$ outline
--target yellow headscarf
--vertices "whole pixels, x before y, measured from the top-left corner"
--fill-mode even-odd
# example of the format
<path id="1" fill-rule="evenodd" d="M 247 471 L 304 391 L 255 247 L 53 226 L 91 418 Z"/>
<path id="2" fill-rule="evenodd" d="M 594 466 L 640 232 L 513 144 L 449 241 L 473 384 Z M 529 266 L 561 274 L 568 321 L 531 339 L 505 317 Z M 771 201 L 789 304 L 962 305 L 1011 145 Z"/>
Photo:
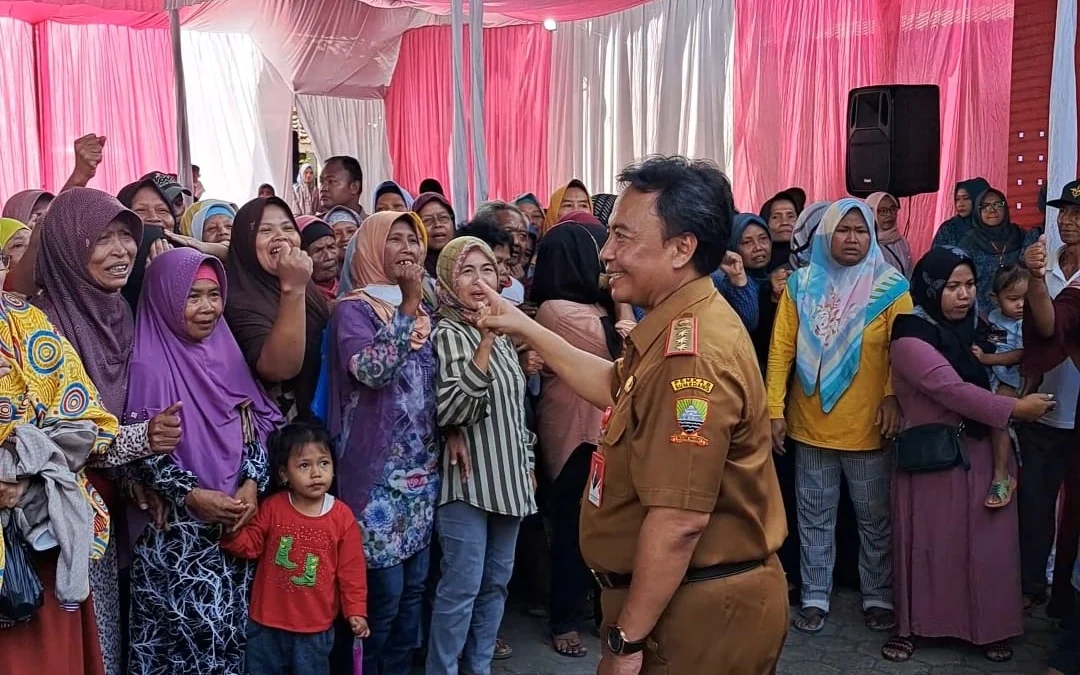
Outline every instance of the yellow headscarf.
<path id="1" fill-rule="evenodd" d="M 581 180 L 577 179 L 573 179 L 567 184 L 557 189 L 552 193 L 546 213 L 541 236 L 545 234 L 556 225 L 560 223 L 561 219 L 558 216 L 559 209 L 566 192 L 572 188 L 577 188 L 584 191 L 590 202 L 588 213 L 592 214 L 591 196 L 587 188 Z"/>
<path id="2" fill-rule="evenodd" d="M 192 236 L 192 223 L 195 215 L 208 204 L 204 201 L 200 201 L 192 204 L 186 208 L 180 219 L 179 226 L 179 233 L 186 236 Z"/>
<path id="3" fill-rule="evenodd" d="M 0 249 L 3 249 L 14 234 L 21 230 L 30 230 L 30 228 L 21 222 L 11 218 L 0 218 Z"/>

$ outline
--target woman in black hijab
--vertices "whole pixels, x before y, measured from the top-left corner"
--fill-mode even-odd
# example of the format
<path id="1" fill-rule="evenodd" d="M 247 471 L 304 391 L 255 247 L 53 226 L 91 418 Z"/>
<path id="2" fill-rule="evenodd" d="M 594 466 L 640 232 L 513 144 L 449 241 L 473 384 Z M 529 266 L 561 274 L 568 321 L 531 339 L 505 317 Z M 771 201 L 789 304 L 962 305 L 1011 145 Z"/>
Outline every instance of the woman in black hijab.
<path id="1" fill-rule="evenodd" d="M 553 648 L 561 655 L 574 658 L 583 657 L 586 652 L 576 626 L 577 612 L 592 585 L 592 578 L 582 559 L 578 538 L 578 516 L 592 456 L 598 440 L 603 413 L 578 396 L 552 372 L 545 370 L 541 372 L 543 384 L 536 414 L 536 430 L 540 441 L 542 468 L 551 482 L 544 505 L 545 515 L 551 526 L 550 563 L 552 580 L 549 599 L 550 628 Z M 549 232 L 539 243 L 536 270 L 530 300 L 538 306 L 536 321 L 575 345 L 603 358 L 613 360 L 622 353 L 622 338 L 615 328 L 616 307 L 609 292 L 600 287 L 599 279 L 602 272 L 599 252 L 606 239 L 606 230 L 589 214 L 575 213 Z"/>
<path id="2" fill-rule="evenodd" d="M 311 409 L 320 370 L 322 334 L 330 315 L 326 299 L 311 279 L 313 264 L 308 254 L 302 251 L 300 233 L 289 206 L 278 196 L 252 199 L 238 211 L 234 223 L 226 272 L 229 289 L 224 315 L 248 364 L 278 403 L 287 419 L 313 421 Z"/>
<path id="3" fill-rule="evenodd" d="M 133 314 L 136 311 L 147 260 L 172 247 L 165 236 L 165 231 L 173 232 L 176 225 L 177 215 L 163 191 L 152 178 L 148 177 L 127 185 L 119 191 L 117 198 L 123 205 L 136 213 L 143 222 L 143 233 L 128 281 L 121 293 L 131 306 Z"/>

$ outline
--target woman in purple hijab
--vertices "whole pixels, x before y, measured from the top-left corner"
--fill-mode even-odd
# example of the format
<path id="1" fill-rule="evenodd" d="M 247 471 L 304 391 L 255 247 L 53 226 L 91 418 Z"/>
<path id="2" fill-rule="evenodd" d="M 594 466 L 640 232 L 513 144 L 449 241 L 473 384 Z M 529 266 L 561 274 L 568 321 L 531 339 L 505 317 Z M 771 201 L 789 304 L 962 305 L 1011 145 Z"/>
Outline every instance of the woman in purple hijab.
<path id="1" fill-rule="evenodd" d="M 163 497 L 170 506 L 167 529 L 148 527 L 141 511 L 128 511 L 134 544 L 132 569 L 129 666 L 132 672 L 209 673 L 243 673 L 252 565 L 223 552 L 218 545 L 223 532 L 236 530 L 254 516 L 258 494 L 267 488 L 268 474 L 264 445 L 268 433 L 282 421 L 279 411 L 253 377 L 227 324 L 221 320 L 227 291 L 223 266 L 216 258 L 183 247 L 160 254 L 147 269 L 138 309 L 125 419 L 147 419 L 165 410 L 180 412 L 182 437 L 172 455 L 158 455 L 133 464 L 134 474 Z"/>

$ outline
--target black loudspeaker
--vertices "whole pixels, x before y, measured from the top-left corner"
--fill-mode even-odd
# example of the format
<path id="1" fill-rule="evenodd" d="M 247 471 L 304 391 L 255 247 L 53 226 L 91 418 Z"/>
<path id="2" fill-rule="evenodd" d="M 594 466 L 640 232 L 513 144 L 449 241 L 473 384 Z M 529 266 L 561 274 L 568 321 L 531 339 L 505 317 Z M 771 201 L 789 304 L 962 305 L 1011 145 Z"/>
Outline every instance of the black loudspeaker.
<path id="1" fill-rule="evenodd" d="M 877 191 L 887 192 L 897 197 L 938 191 L 940 168 L 940 139 L 939 88 L 935 85 L 887 85 L 854 89 L 848 96 L 848 141 L 846 157 L 846 181 L 848 193 L 863 198 Z"/>

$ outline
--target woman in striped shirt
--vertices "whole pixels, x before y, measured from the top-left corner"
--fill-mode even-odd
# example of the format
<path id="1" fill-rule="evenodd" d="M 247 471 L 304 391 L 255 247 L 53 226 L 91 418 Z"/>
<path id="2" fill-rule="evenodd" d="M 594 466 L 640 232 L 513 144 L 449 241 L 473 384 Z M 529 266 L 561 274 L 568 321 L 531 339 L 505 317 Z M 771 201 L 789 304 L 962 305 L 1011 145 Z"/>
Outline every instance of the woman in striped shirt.
<path id="1" fill-rule="evenodd" d="M 428 675 L 457 674 L 459 654 L 463 673 L 489 673 L 514 561 L 515 544 L 521 519 L 535 511 L 533 433 L 527 429 L 525 414 L 525 379 L 511 340 L 476 328 L 476 321 L 486 298 L 482 285 L 497 288 L 497 264 L 492 250 L 478 238 L 460 237 L 449 242 L 440 255 L 437 266 L 440 321 L 431 335 L 439 362 L 437 376 L 437 412 L 439 426 L 460 428 L 465 440 L 465 451 L 443 453 L 441 500 L 434 519 L 442 550 L 442 566 L 433 609 L 426 669 Z"/>

